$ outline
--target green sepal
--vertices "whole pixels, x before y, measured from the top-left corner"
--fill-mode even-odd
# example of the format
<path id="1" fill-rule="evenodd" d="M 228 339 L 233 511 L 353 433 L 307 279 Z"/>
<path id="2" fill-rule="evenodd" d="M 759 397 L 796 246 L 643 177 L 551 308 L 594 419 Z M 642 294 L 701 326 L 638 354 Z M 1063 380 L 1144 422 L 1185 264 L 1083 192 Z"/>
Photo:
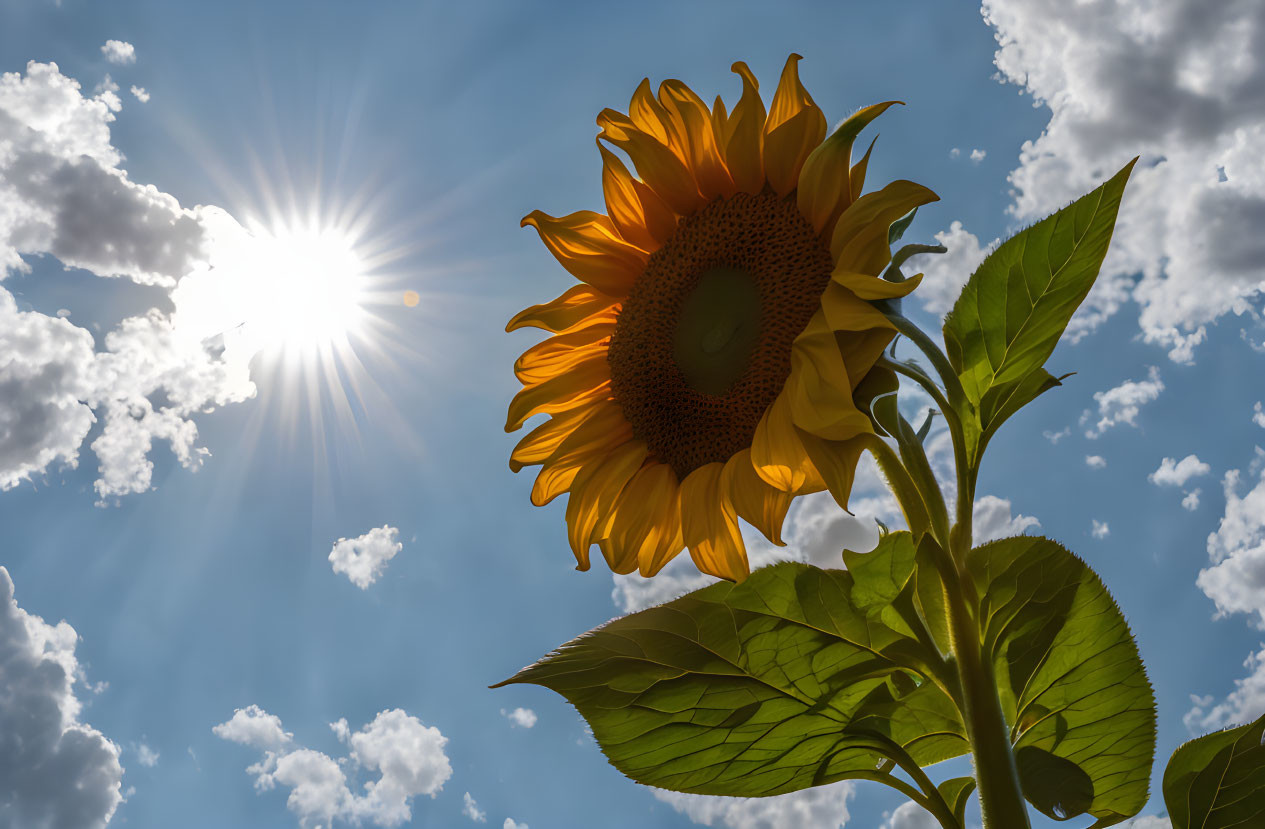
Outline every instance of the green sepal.
<path id="1" fill-rule="evenodd" d="M 1243 829 L 1265 825 L 1265 715 L 1252 723 L 1202 736 L 1185 743 L 1174 752 L 1164 773 L 1162 788 L 1173 829 Z"/>
<path id="2" fill-rule="evenodd" d="M 945 780 L 937 786 L 938 791 L 953 813 L 960 826 L 965 826 L 965 812 L 970 796 L 976 788 L 976 780 L 972 777 L 966 776 Z"/>

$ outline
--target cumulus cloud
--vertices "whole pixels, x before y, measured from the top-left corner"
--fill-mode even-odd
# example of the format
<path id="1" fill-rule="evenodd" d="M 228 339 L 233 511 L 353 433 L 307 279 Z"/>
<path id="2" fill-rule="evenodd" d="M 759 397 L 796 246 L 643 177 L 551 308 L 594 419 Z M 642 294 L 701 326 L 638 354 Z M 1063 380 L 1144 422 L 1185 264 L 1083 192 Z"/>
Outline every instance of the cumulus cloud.
<path id="1" fill-rule="evenodd" d="M 79 720 L 82 704 L 76 694 L 76 685 L 85 679 L 74 652 L 79 637 L 66 621 L 51 625 L 17 605 L 8 569 L 0 566 L 0 671 L 6 691 L 0 695 L 0 824 L 8 826 L 70 827 L 105 827 L 122 801 L 120 748 L 92 726 Z"/>
<path id="2" fill-rule="evenodd" d="M 1138 381 L 1129 380 L 1114 388 L 1094 393 L 1093 397 L 1098 407 L 1098 421 L 1085 432 L 1086 437 L 1096 439 L 1109 429 L 1117 425 L 1124 424 L 1136 427 L 1136 419 L 1142 406 L 1156 399 L 1165 387 L 1160 377 L 1158 367 L 1149 367 L 1147 380 Z M 1082 426 L 1092 418 L 1091 412 L 1087 409 L 1081 417 Z"/>
<path id="3" fill-rule="evenodd" d="M 148 103 L 151 97 L 150 93 L 145 88 L 133 85 L 129 88 L 131 93 L 140 103 Z"/>
<path id="4" fill-rule="evenodd" d="M 909 801 L 902 804 L 892 811 L 879 829 L 937 829 L 940 825 L 933 815 L 914 802 Z"/>
<path id="5" fill-rule="evenodd" d="M 1023 223 L 1040 218 L 1090 190 L 1135 155 L 1143 156 L 1130 181 L 1103 274 L 1069 329 L 1073 337 L 1092 329 L 1131 299 L 1140 305 L 1139 321 L 1145 340 L 1168 348 L 1170 359 L 1188 363 L 1208 324 L 1225 313 L 1243 314 L 1265 284 L 1265 237 L 1255 230 L 1265 223 L 1265 159 L 1258 149 L 1265 143 L 1265 53 L 1258 47 L 1265 34 L 1265 5 L 1244 0 L 1209 5 L 1201 0 L 1165 0 L 1144 4 L 1063 3 L 1058 0 L 985 0 L 981 12 L 998 40 L 995 62 L 1001 78 L 1022 88 L 1051 113 L 1042 135 L 1025 143 L 1009 179 L 1016 197 L 1010 212 Z"/>
<path id="6" fill-rule="evenodd" d="M 1012 506 L 1010 500 L 991 495 L 986 495 L 976 500 L 973 509 L 973 532 L 976 544 L 1024 534 L 1027 529 L 1040 526 L 1039 520 L 1034 517 L 1022 515 L 1012 515 Z"/>
<path id="7" fill-rule="evenodd" d="M 506 818 L 501 829 L 529 829 L 528 824 L 517 822 L 511 818 Z"/>
<path id="8" fill-rule="evenodd" d="M 166 442 L 181 465 L 196 469 L 207 453 L 197 442 L 196 414 L 254 396 L 248 365 L 255 353 L 238 330 L 241 296 L 233 290 L 231 247 L 245 232 L 226 212 L 213 207 L 182 208 L 170 194 L 132 182 L 119 166 L 123 156 L 111 143 L 109 126 L 118 107 L 117 85 L 107 79 L 95 97 L 84 96 L 77 81 L 61 74 L 56 65 L 31 62 L 24 73 L 0 74 L 0 221 L 0 276 L 27 269 L 23 254 L 50 254 L 68 266 L 168 289 L 174 311 L 155 309 L 124 321 L 103 336 L 104 350 L 94 351 L 92 334 L 61 318 L 19 308 L 9 291 L 0 292 L 0 459 L 0 489 L 10 488 L 59 464 L 74 466 L 91 424 L 99 419 L 104 428 L 91 447 L 100 465 L 94 488 L 102 501 L 152 488 L 150 453 L 156 441 Z"/>
<path id="9" fill-rule="evenodd" d="M 120 65 L 133 64 L 136 60 L 135 49 L 132 44 L 124 41 L 109 39 L 101 47 L 101 51 L 108 62 Z"/>
<path id="10" fill-rule="evenodd" d="M 1207 549 L 1213 566 L 1201 570 L 1196 583 L 1214 602 L 1217 608 L 1216 619 L 1237 612 L 1256 614 L 1258 626 L 1265 627 L 1265 453 L 1259 447 L 1252 469 L 1262 471 L 1255 486 L 1245 495 L 1239 496 L 1241 470 L 1229 470 L 1222 479 L 1226 502 L 1225 511 L 1217 530 L 1208 536 Z"/>
<path id="11" fill-rule="evenodd" d="M 779 829 L 790 826 L 809 827 L 816 829 L 841 829 L 849 819 L 848 802 L 854 794 L 854 785 L 849 781 L 833 784 L 766 798 L 737 798 L 689 794 L 653 789 L 654 796 L 694 822 L 706 826 L 722 826 L 731 829 Z"/>
<path id="12" fill-rule="evenodd" d="M 531 709 L 521 707 L 517 707 L 511 711 L 501 710 L 501 714 L 507 718 L 513 727 L 519 727 L 527 729 L 533 728 L 538 719 L 536 713 Z"/>
<path id="13" fill-rule="evenodd" d="M 1222 702 L 1214 704 L 1213 696 L 1198 697 L 1192 696 L 1192 707 L 1182 719 L 1191 734 L 1201 734 L 1253 721 L 1265 713 L 1265 644 L 1261 644 L 1261 650 L 1248 656 L 1244 663 L 1247 673 L 1246 677 L 1235 680 L 1235 688 Z"/>
<path id="14" fill-rule="evenodd" d="M 1255 424 L 1265 429 L 1265 411 L 1262 402 L 1257 401 L 1254 406 L 1254 413 L 1252 419 Z"/>
<path id="15" fill-rule="evenodd" d="M 1087 465 L 1092 468 L 1099 469 L 1104 468 L 1108 465 L 1106 459 L 1099 455 L 1088 455 L 1085 460 Z"/>
<path id="16" fill-rule="evenodd" d="M 978 164 L 986 157 L 986 151 L 979 149 L 972 149 L 969 157 L 972 162 Z"/>
<path id="17" fill-rule="evenodd" d="M 328 557 L 335 573 L 345 574 L 352 583 L 364 591 L 380 577 L 387 564 L 402 548 L 402 543 L 398 541 L 398 528 L 385 525 L 379 528 L 374 528 L 362 535 L 351 539 L 341 538 L 335 543 Z"/>
<path id="18" fill-rule="evenodd" d="M 1179 461 L 1166 457 L 1162 459 L 1160 467 L 1148 476 L 1149 481 L 1159 486 L 1182 486 L 1192 478 L 1209 474 L 1211 470 L 1209 465 L 1199 460 L 1196 455 L 1191 454 Z"/>
<path id="19" fill-rule="evenodd" d="M 1095 519 L 1091 519 L 1092 523 L 1091 532 L 1092 538 L 1101 539 L 1108 537 L 1110 533 L 1109 524 L 1104 521 L 1099 521 Z"/>
<path id="20" fill-rule="evenodd" d="M 465 792 L 463 796 L 463 803 L 462 814 L 466 817 L 475 822 L 487 822 L 487 813 L 479 808 L 476 801 L 469 792 Z"/>
<path id="21" fill-rule="evenodd" d="M 1202 490 L 1198 487 L 1185 494 L 1181 503 L 1182 507 L 1189 511 L 1193 511 L 1197 510 L 1200 503 L 1200 498 Z"/>
<path id="22" fill-rule="evenodd" d="M 1120 829 L 1172 829 L 1172 825 L 1171 821 L 1168 817 L 1156 816 L 1140 816 L 1125 822 L 1119 825 Z"/>
<path id="23" fill-rule="evenodd" d="M 370 724 L 353 734 L 342 719 L 330 726 L 350 748 L 348 756 L 337 761 L 322 752 L 303 747 L 294 747 L 293 735 L 283 730 L 279 718 L 254 705 L 236 710 L 231 719 L 212 728 L 215 735 L 263 751 L 261 760 L 247 768 L 260 792 L 280 786 L 290 789 L 286 805 L 298 818 L 302 828 L 328 826 L 333 820 L 393 827 L 412 820 L 412 799 L 425 794 L 434 798 L 453 772 L 444 748 L 448 740 L 438 729 L 423 725 L 418 719 L 399 709 L 381 711 Z M 348 772 L 376 772 L 378 776 L 362 784 L 363 794 L 357 794 L 349 785 Z"/>

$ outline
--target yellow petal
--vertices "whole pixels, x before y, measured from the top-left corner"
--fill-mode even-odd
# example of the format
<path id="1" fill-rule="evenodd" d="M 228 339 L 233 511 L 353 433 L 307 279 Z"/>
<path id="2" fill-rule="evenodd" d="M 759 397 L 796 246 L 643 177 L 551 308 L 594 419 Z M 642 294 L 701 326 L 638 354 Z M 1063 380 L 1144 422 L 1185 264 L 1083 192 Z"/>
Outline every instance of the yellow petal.
<path id="1" fill-rule="evenodd" d="M 578 462 L 586 462 L 596 455 L 603 455 L 632 439 L 632 430 L 618 404 L 613 401 L 600 401 L 586 408 L 591 412 L 590 416 L 575 425 L 570 433 L 544 462 L 546 466 L 557 464 L 569 465 Z"/>
<path id="2" fill-rule="evenodd" d="M 528 418 L 541 413 L 552 414 L 576 408 L 580 405 L 609 397 L 610 393 L 610 379 L 609 364 L 603 355 L 575 367 L 566 373 L 536 385 L 523 388 L 510 403 L 505 431 L 509 432 L 516 431 Z"/>
<path id="3" fill-rule="evenodd" d="M 779 196 L 785 197 L 797 186 L 802 166 L 809 155 L 823 140 L 827 127 L 825 117 L 800 82 L 796 65 L 802 57 L 793 53 L 788 59 L 770 107 L 764 133 L 764 166 L 768 182 Z"/>
<path id="4" fill-rule="evenodd" d="M 589 568 L 589 549 L 592 543 L 603 536 L 613 513 L 613 507 L 626 484 L 641 466 L 647 454 L 645 444 L 639 441 L 632 441 L 622 445 L 599 461 L 585 465 L 572 483 L 566 514 L 569 543 L 582 571 Z"/>
<path id="5" fill-rule="evenodd" d="M 852 291 L 832 282 L 827 284 L 821 298 L 821 312 L 829 328 L 834 331 L 863 331 L 876 328 L 894 332 L 894 327 L 874 305 L 859 298 Z"/>
<path id="6" fill-rule="evenodd" d="M 655 98 L 648 79 L 643 78 L 631 98 L 629 110 L 629 119 L 635 127 L 671 149 L 677 154 L 681 161 L 686 161 L 685 156 L 679 152 L 681 148 L 680 136 L 673 132 L 669 117 L 659 100 Z"/>
<path id="7" fill-rule="evenodd" d="M 687 86 L 679 81 L 669 80 L 660 85 L 659 99 L 675 127 L 675 131 L 681 134 L 685 159 L 701 195 L 707 200 L 734 195 L 735 187 L 721 155 L 714 130 L 711 113 L 704 102 Z"/>
<path id="8" fill-rule="evenodd" d="M 725 463 L 710 463 L 692 471 L 681 484 L 680 494 L 683 537 L 695 564 L 701 572 L 733 581 L 742 581 L 749 573 L 749 566 L 735 511 L 727 496 L 731 471 L 727 476 Z"/>
<path id="9" fill-rule="evenodd" d="M 873 328 L 862 331 L 837 332 L 835 336 L 846 365 L 853 393 L 871 371 L 883 352 L 891 342 L 895 335 L 893 330 L 881 328 Z"/>
<path id="10" fill-rule="evenodd" d="M 879 274 L 891 259 L 888 234 L 891 224 L 918 206 L 938 200 L 938 195 L 923 186 L 906 180 L 898 180 L 887 185 L 880 190 L 863 195 L 838 218 L 831 242 L 831 253 L 837 269 L 874 274 Z"/>
<path id="11" fill-rule="evenodd" d="M 644 270 L 648 254 L 623 240 L 607 216 L 590 211 L 582 211 L 555 218 L 537 210 L 522 219 L 521 225 L 535 227 L 545 245 L 569 273 L 597 290 L 612 296 L 625 296 L 635 280 Z"/>
<path id="12" fill-rule="evenodd" d="M 824 141 L 810 153 L 799 175 L 797 191 L 797 203 L 801 214 L 807 218 L 818 233 L 832 227 L 839 216 L 854 201 L 851 161 L 851 153 L 854 141 L 859 132 L 885 110 L 897 102 L 890 101 L 861 109 L 847 119 Z"/>
<path id="13" fill-rule="evenodd" d="M 754 435 L 751 450 L 751 459 L 757 475 L 770 485 L 780 490 L 791 493 L 820 490 L 821 483 L 794 429 L 787 392 L 785 388 L 761 418 Z"/>
<path id="14" fill-rule="evenodd" d="M 603 161 L 603 188 L 607 210 L 613 224 L 624 239 L 644 250 L 652 252 L 662 246 L 675 228 L 676 216 L 649 186 L 632 176 L 618 156 L 598 142 Z"/>
<path id="15" fill-rule="evenodd" d="M 619 308 L 619 300 L 601 293 L 586 285 L 576 285 L 553 301 L 532 306 L 514 316 L 506 326 L 507 332 L 526 327 L 533 327 L 556 333 L 561 333 L 577 326 L 601 322 L 613 322 Z"/>
<path id="16" fill-rule="evenodd" d="M 832 280 L 837 284 L 849 290 L 861 299 L 869 301 L 904 297 L 916 289 L 924 275 L 919 273 L 901 282 L 891 282 L 874 275 L 841 269 L 836 269 L 832 274 Z"/>
<path id="17" fill-rule="evenodd" d="M 617 504 L 608 536 L 600 541 L 600 548 L 613 572 L 628 573 L 639 568 L 643 576 L 652 576 L 683 548 L 678 485 L 675 474 L 669 466 L 654 462 L 643 465 L 624 489 Z"/>
<path id="18" fill-rule="evenodd" d="M 583 407 L 553 416 L 524 436 L 518 443 L 511 454 L 509 465 L 511 470 L 517 474 L 524 466 L 541 463 L 551 456 L 580 423 L 594 414 L 600 404 Z"/>
<path id="19" fill-rule="evenodd" d="M 728 112 L 722 99 L 718 94 L 714 101 L 712 111 L 712 118 L 714 133 L 721 148 L 723 157 L 724 138 L 727 133 Z"/>
<path id="20" fill-rule="evenodd" d="M 519 357 L 514 366 L 515 375 L 525 386 L 542 382 L 606 351 L 607 341 L 616 327 L 613 322 L 591 325 L 549 338 L 531 347 Z"/>
<path id="21" fill-rule="evenodd" d="M 845 441 L 834 441 L 824 440 L 808 433 L 801 433 L 801 439 L 814 465 L 819 471 L 833 497 L 842 508 L 847 510 L 851 490 L 855 479 L 856 469 L 859 459 L 869 440 L 876 439 L 872 433 L 864 433 Z"/>
<path id="22" fill-rule="evenodd" d="M 869 428 L 869 417 L 857 410 L 852 400 L 853 383 L 849 377 L 846 364 L 834 334 L 827 325 L 823 314 L 818 312 L 805 330 L 793 342 L 791 354 L 791 371 L 783 392 L 789 403 L 792 422 L 800 429 L 828 440 L 846 440 Z"/>
<path id="23" fill-rule="evenodd" d="M 741 77 L 743 85 L 741 98 L 725 121 L 723 131 L 717 133 L 720 138 L 725 161 L 735 185 L 739 191 L 754 195 L 760 193 L 765 185 L 763 150 L 766 110 L 758 92 L 758 82 L 746 64 L 740 61 L 733 64 L 731 70 Z"/>
<path id="24" fill-rule="evenodd" d="M 731 457 L 725 464 L 733 466 L 728 494 L 738 516 L 756 528 L 772 543 L 784 547 L 781 531 L 787 513 L 795 495 L 770 486 L 756 473 L 751 461 L 750 449 L 744 449 Z"/>
<path id="25" fill-rule="evenodd" d="M 598 136 L 624 151 L 632 161 L 641 179 L 678 215 L 689 215 L 705 203 L 682 159 L 668 146 L 659 139 L 638 128 L 627 116 L 610 109 L 605 109 L 598 116 L 597 123 L 603 130 Z"/>
<path id="26" fill-rule="evenodd" d="M 864 183 L 870 157 L 877 138 L 877 135 L 871 142 L 862 159 L 852 166 L 849 176 L 851 184 L 851 201 L 855 202 L 861 195 L 864 187 Z"/>

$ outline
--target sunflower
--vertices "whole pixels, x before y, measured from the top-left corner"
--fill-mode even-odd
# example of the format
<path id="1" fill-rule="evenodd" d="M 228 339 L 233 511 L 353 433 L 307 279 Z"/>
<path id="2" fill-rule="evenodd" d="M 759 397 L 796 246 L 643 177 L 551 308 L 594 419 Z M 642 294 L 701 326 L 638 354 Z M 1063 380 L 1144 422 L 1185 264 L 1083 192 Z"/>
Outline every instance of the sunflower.
<path id="1" fill-rule="evenodd" d="M 557 218 L 536 210 L 524 218 L 565 269 L 581 282 L 556 299 L 521 311 L 506 328 L 538 327 L 555 335 L 524 352 L 514 367 L 524 387 L 510 403 L 506 431 L 515 431 L 536 414 L 551 415 L 514 448 L 509 466 L 541 465 L 531 496 L 538 507 L 569 491 L 565 522 L 579 569 L 588 570 L 590 546 L 596 542 L 613 572 L 653 575 L 685 547 L 701 571 L 737 582 L 749 573 L 739 517 L 780 546 L 782 522 L 795 496 L 828 489 L 845 508 L 858 458 L 874 427 L 852 397 L 896 332 L 871 301 L 905 296 L 920 277 L 897 283 L 879 278 L 890 259 L 890 224 L 938 196 L 920 185 L 902 180 L 861 196 L 869 153 L 852 165 L 852 142 L 859 131 L 896 101 L 857 111 L 826 139 L 826 119 L 798 80 L 798 55 L 790 55 L 767 113 L 754 76 L 743 62 L 733 64 L 744 89 L 731 113 L 718 97 L 711 109 L 681 81 L 666 80 L 654 95 L 647 80 L 635 89 L 627 115 L 607 108 L 597 118 L 606 214 L 584 211 Z M 612 147 L 626 153 L 638 175 L 633 176 Z"/>

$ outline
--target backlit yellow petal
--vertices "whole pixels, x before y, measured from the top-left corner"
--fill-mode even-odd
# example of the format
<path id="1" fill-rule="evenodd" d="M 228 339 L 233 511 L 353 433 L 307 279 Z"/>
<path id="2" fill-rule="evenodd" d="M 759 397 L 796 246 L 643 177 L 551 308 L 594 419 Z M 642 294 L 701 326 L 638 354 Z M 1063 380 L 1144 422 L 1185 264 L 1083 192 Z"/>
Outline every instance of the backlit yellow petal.
<path id="1" fill-rule="evenodd" d="M 676 216 L 649 186 L 632 176 L 618 156 L 598 142 L 603 161 L 603 188 L 607 210 L 613 224 L 624 239 L 644 250 L 656 251 L 670 235 L 676 224 Z"/>
<path id="2" fill-rule="evenodd" d="M 857 133 L 896 102 L 890 101 L 861 109 L 843 122 L 831 135 L 811 152 L 804 164 L 799 176 L 797 192 L 797 203 L 801 213 L 807 218 L 818 233 L 832 227 L 837 219 L 854 200 L 851 161 L 851 152 Z M 863 166 L 860 173 L 862 181 L 865 173 Z"/>
<path id="3" fill-rule="evenodd" d="M 724 463 L 711 463 L 694 470 L 681 484 L 681 506 L 683 537 L 695 564 L 701 572 L 733 581 L 742 581 L 749 573 L 749 566 L 735 511 L 727 496 L 730 473 L 726 476 Z"/>
<path id="4" fill-rule="evenodd" d="M 842 508 L 847 509 L 851 491 L 855 478 L 858 461 L 869 440 L 878 440 L 872 433 L 863 433 L 846 441 L 829 441 L 807 433 L 801 433 L 801 439 L 814 465 L 819 471 L 833 497 Z"/>
<path id="5" fill-rule="evenodd" d="M 877 138 L 877 135 L 871 142 L 861 160 L 852 166 L 850 173 L 851 189 L 851 200 L 854 202 L 861 197 L 864 186 L 865 178 L 868 167 L 868 163 Z"/>
<path id="6" fill-rule="evenodd" d="M 763 156 L 767 181 L 779 196 L 786 196 L 797 186 L 802 166 L 809 155 L 824 139 L 827 127 L 825 117 L 800 82 L 796 65 L 802 56 L 792 54 L 785 65 L 779 85 L 771 104 L 765 128 Z"/>
<path id="7" fill-rule="evenodd" d="M 520 440 L 511 454 L 509 465 L 513 472 L 518 473 L 524 466 L 541 463 L 551 456 L 580 423 L 594 414 L 600 404 L 583 407 L 553 416 L 535 428 Z"/>
<path id="8" fill-rule="evenodd" d="M 787 393 L 785 389 L 765 412 L 756 428 L 751 448 L 751 459 L 757 475 L 773 487 L 786 492 L 797 493 L 820 489 L 820 481 L 794 429 Z"/>
<path id="9" fill-rule="evenodd" d="M 724 159 L 738 190 L 754 195 L 760 192 L 765 184 L 763 154 L 764 130 L 766 119 L 766 110 L 758 92 L 758 82 L 745 63 L 740 61 L 733 64 L 731 69 L 741 77 L 743 85 L 741 98 L 725 121 L 723 132 L 719 132 Z"/>
<path id="10" fill-rule="evenodd" d="M 627 116 L 607 108 L 598 115 L 597 124 L 603 129 L 599 136 L 625 152 L 632 161 L 641 179 L 678 215 L 689 215 L 705 202 L 683 161 L 672 149 L 657 138 L 637 128 Z"/>
<path id="11" fill-rule="evenodd" d="M 839 269 L 832 272 L 832 281 L 849 290 L 861 299 L 869 301 L 905 297 L 918 287 L 924 274 L 917 274 L 901 282 L 891 282 L 874 275 Z"/>
<path id="12" fill-rule="evenodd" d="M 859 384 L 872 369 L 877 361 L 894 337 L 895 332 L 885 328 L 872 328 L 868 330 L 836 332 L 836 341 L 844 360 L 851 383 L 851 387 L 854 392 Z"/>
<path id="13" fill-rule="evenodd" d="M 580 405 L 609 397 L 610 393 L 610 374 L 608 361 L 600 355 L 563 374 L 536 385 L 523 388 L 510 403 L 505 431 L 510 432 L 517 430 L 528 418 L 541 413 L 552 414 L 576 408 Z"/>
<path id="14" fill-rule="evenodd" d="M 568 272 L 581 281 L 608 295 L 624 296 L 644 269 L 648 256 L 646 252 L 629 244 L 622 239 L 607 216 L 589 211 L 579 211 L 563 217 L 556 218 L 537 210 L 523 218 L 522 225 L 535 227 L 546 246 Z"/>
<path id="15" fill-rule="evenodd" d="M 613 513 L 613 508 L 624 487 L 641 466 L 647 454 L 646 446 L 637 440 L 623 444 L 599 461 L 585 465 L 573 481 L 566 512 L 569 542 L 581 570 L 589 569 L 589 548 L 598 538 L 603 537 Z"/>
<path id="16" fill-rule="evenodd" d="M 614 322 L 605 322 L 576 329 L 547 339 L 530 348 L 514 363 L 515 376 L 526 386 L 539 383 L 565 371 L 586 360 L 599 356 L 598 352 L 606 352 L 606 342 L 614 331 Z"/>
<path id="17" fill-rule="evenodd" d="M 781 531 L 786 515 L 795 495 L 772 487 L 757 475 L 751 461 L 750 448 L 734 454 L 725 464 L 732 467 L 728 494 L 738 516 L 756 528 L 772 543 L 784 547 Z"/>
<path id="18" fill-rule="evenodd" d="M 612 570 L 618 573 L 628 573 L 639 568 L 643 576 L 652 575 L 684 548 L 680 518 L 679 487 L 671 467 L 653 462 L 643 466 L 624 489 L 617 504 L 608 536 L 600 541 L 600 548 Z"/>
<path id="19" fill-rule="evenodd" d="M 844 440 L 870 428 L 868 417 L 857 410 L 852 400 L 853 381 L 849 379 L 847 367 L 834 334 L 827 325 L 820 311 L 806 329 L 793 343 L 791 357 L 792 369 L 783 393 L 789 403 L 792 421 L 799 429 L 828 440 Z"/>
<path id="20" fill-rule="evenodd" d="M 938 200 L 938 196 L 927 188 L 910 181 L 898 180 L 887 185 L 880 190 L 863 195 L 839 217 L 831 241 L 831 253 L 838 269 L 875 274 L 880 273 L 890 260 L 888 233 L 891 224 L 918 206 Z"/>
<path id="21" fill-rule="evenodd" d="M 874 305 L 859 298 L 851 291 L 831 281 L 827 286 L 821 298 L 821 312 L 827 325 L 832 331 L 862 331 L 877 328 L 894 332 L 894 327 Z"/>
<path id="22" fill-rule="evenodd" d="M 702 196 L 708 200 L 732 195 L 735 191 L 733 182 L 721 156 L 713 126 L 711 113 L 704 102 L 688 87 L 679 81 L 669 80 L 660 85 L 659 100 L 681 135 L 685 159 Z"/>
<path id="23" fill-rule="evenodd" d="M 619 306 L 619 300 L 601 293 L 586 285 L 576 285 L 553 301 L 532 306 L 514 316 L 506 326 L 507 332 L 526 327 L 533 327 L 556 333 L 561 333 L 575 327 L 601 322 L 613 322 Z"/>

